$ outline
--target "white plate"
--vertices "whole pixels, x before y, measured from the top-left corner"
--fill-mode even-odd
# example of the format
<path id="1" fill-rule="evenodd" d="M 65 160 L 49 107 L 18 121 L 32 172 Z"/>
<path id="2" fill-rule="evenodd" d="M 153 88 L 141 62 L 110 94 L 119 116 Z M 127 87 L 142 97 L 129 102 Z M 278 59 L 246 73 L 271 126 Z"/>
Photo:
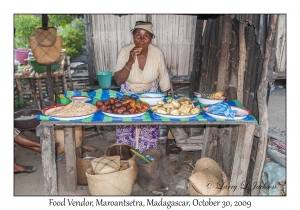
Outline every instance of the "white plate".
<path id="1" fill-rule="evenodd" d="M 193 117 L 198 115 L 199 114 L 184 115 L 170 115 L 157 113 L 153 113 L 155 114 L 162 117 L 171 118 L 188 118 Z"/>
<path id="2" fill-rule="evenodd" d="M 73 96 L 71 97 L 71 101 L 75 102 L 74 101 L 76 102 L 77 101 L 84 101 L 84 102 L 92 100 L 92 99 L 87 96 Z"/>
<path id="3" fill-rule="evenodd" d="M 91 116 L 97 112 L 98 111 L 97 109 L 94 113 L 86 115 L 79 116 L 65 117 L 58 117 L 49 115 L 48 113 L 56 109 L 59 109 L 67 105 L 58 105 L 54 106 L 51 106 L 44 109 L 43 109 L 42 113 L 45 114 L 45 115 L 58 120 L 74 120 L 83 119 Z"/>
<path id="4" fill-rule="evenodd" d="M 247 117 L 250 113 L 250 111 L 249 110 L 234 106 L 230 106 L 231 109 L 233 110 L 237 110 L 238 112 L 236 113 L 234 118 L 230 118 L 223 115 L 220 115 L 212 114 L 208 112 L 209 106 L 205 106 L 203 109 L 204 112 L 210 116 L 215 118 L 224 119 L 242 119 Z"/>
<path id="5" fill-rule="evenodd" d="M 118 118 L 122 117 L 120 118 L 129 117 L 135 117 L 140 116 L 146 113 L 146 112 L 135 114 L 116 114 L 104 112 L 102 110 L 103 114 L 104 114 L 108 116 L 115 117 L 120 117 Z"/>

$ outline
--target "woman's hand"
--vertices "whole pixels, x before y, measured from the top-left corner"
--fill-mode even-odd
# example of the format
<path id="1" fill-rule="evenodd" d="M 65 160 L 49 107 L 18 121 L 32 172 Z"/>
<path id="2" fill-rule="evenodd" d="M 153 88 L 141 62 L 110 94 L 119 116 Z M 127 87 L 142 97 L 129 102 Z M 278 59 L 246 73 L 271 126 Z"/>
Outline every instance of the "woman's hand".
<path id="1" fill-rule="evenodd" d="M 135 61 L 138 55 L 141 53 L 142 49 L 143 48 L 134 47 L 130 52 L 129 58 L 127 64 L 128 66 L 126 67 L 131 68 L 132 65 Z"/>

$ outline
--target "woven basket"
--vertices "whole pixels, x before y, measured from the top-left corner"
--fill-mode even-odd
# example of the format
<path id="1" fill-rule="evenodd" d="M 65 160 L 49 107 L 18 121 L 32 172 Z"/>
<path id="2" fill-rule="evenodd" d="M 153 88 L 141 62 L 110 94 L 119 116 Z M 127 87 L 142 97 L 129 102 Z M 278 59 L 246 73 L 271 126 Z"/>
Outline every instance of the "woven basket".
<path id="1" fill-rule="evenodd" d="M 201 158 L 196 162 L 194 170 L 191 176 L 188 178 L 189 180 L 188 188 L 190 195 L 228 195 L 229 189 L 228 191 L 229 181 L 226 175 L 217 163 L 213 159 L 207 158 Z"/>
<path id="2" fill-rule="evenodd" d="M 84 160 L 83 158 L 87 157 L 86 156 L 99 158 L 100 157 L 103 155 L 103 151 L 99 148 L 85 145 L 86 146 L 81 146 L 77 148 L 76 149 L 76 159 L 77 177 L 77 184 L 80 185 L 86 185 L 88 184 L 87 179 L 85 174 L 88 168 L 92 167 L 91 162 L 90 160 Z"/>
<path id="3" fill-rule="evenodd" d="M 116 143 L 108 147 L 104 154 L 107 156 L 114 156 L 119 155 L 121 160 L 121 162 L 125 162 L 132 161 L 133 163 L 133 171 L 132 169 L 133 175 L 133 183 L 131 184 L 135 184 L 137 179 L 137 166 L 135 158 L 137 156 L 131 152 L 130 149 L 135 149 L 129 145 L 125 144 Z"/>
<path id="4" fill-rule="evenodd" d="M 126 163 L 128 167 L 127 169 L 123 163 L 120 165 L 126 168 L 124 170 L 106 174 L 95 175 L 92 167 L 90 168 L 86 171 L 86 175 L 88 182 L 89 192 L 90 190 L 91 195 L 104 196 L 104 195 L 109 196 L 116 196 L 118 195 L 123 196 L 127 196 L 131 195 L 132 187 L 132 178 L 133 162 L 131 161 L 127 161 Z"/>

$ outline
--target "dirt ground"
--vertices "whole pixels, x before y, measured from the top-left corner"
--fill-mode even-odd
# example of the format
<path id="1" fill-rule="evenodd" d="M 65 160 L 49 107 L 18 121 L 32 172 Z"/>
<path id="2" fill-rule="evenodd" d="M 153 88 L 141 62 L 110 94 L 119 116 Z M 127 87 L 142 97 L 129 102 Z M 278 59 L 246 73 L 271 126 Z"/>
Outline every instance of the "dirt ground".
<path id="1" fill-rule="evenodd" d="M 44 186 L 42 170 L 42 163 L 40 154 L 34 151 L 20 147 L 19 145 L 16 145 L 14 151 L 15 151 L 14 156 L 16 162 L 22 165 L 32 165 L 38 168 L 35 173 L 27 174 L 18 174 L 14 175 L 14 196 L 20 196 L 27 195 L 31 196 L 44 195 Z M 180 196 L 189 195 L 187 188 L 188 178 L 191 174 L 192 168 L 190 165 L 192 158 L 192 153 L 189 154 L 185 160 L 178 173 L 175 172 L 176 165 L 179 155 L 179 153 L 174 152 L 167 157 L 165 155 L 163 160 L 164 172 L 167 182 L 168 188 L 162 191 L 151 192 L 143 189 L 137 184 L 133 185 L 132 193 L 131 195 L 176 195 Z M 283 143 L 286 141 L 286 90 L 284 85 L 280 83 L 277 83 L 274 90 L 270 92 L 270 96 L 268 108 L 269 120 L 269 132 L 279 137 Z M 63 196 L 68 195 L 77 195 L 86 196 L 91 195 L 87 186 L 78 186 L 77 193 L 68 192 L 66 189 L 66 170 L 64 162 L 64 154 L 58 156 L 57 166 L 58 172 L 58 185 L 59 195 Z M 115 136 L 114 127 L 109 127 L 104 128 L 104 136 L 100 135 L 85 139 L 83 144 L 98 147 L 104 151 L 115 142 Z M 31 139 L 38 142 L 40 137 L 37 137 L 33 131 L 23 131 L 22 133 Z M 162 143 L 161 148 L 165 147 Z"/>

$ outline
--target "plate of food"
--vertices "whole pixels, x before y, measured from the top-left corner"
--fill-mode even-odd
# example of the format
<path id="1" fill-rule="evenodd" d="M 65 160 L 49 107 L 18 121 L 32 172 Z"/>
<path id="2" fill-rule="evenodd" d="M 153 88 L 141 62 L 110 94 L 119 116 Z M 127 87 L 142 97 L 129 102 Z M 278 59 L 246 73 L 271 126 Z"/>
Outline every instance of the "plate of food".
<path id="1" fill-rule="evenodd" d="M 248 109 L 242 108 L 235 106 L 231 106 L 227 105 L 230 107 L 226 109 L 228 110 L 218 111 L 212 111 L 210 110 L 211 106 L 205 106 L 203 109 L 204 112 L 208 115 L 215 118 L 222 119 L 235 119 L 233 120 L 239 119 L 243 119 L 247 117 L 250 113 L 250 112 Z"/>
<path id="2" fill-rule="evenodd" d="M 177 99 L 170 99 L 166 102 L 160 101 L 159 100 L 158 105 L 154 106 L 151 107 L 152 112 L 157 115 L 159 116 L 171 118 L 187 118 L 197 116 L 201 111 L 200 106 L 195 106 L 194 103 L 196 101 L 192 101 L 190 98 L 184 97 L 183 98 Z"/>
<path id="3" fill-rule="evenodd" d="M 96 103 L 97 108 L 102 111 L 105 115 L 113 117 L 135 117 L 140 116 L 146 113 L 150 108 L 150 107 L 147 103 L 138 102 L 132 99 L 125 100 L 121 101 L 120 99 L 116 98 L 109 98 L 103 101 L 99 100 Z"/>
<path id="4" fill-rule="evenodd" d="M 98 111 L 97 107 L 91 104 L 86 103 L 83 101 L 79 101 L 77 102 L 72 102 L 69 104 L 65 105 L 61 105 L 51 106 L 46 108 L 42 110 L 42 113 L 47 116 L 49 116 L 55 119 L 62 120 L 74 120 L 83 119 L 91 116 Z"/>

